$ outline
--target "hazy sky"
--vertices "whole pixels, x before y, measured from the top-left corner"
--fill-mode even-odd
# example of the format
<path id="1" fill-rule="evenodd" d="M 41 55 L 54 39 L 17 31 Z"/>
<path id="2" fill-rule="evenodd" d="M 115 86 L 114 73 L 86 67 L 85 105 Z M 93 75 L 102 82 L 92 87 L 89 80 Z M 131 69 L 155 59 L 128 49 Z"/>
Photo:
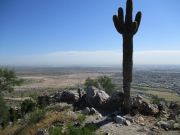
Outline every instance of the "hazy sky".
<path id="1" fill-rule="evenodd" d="M 0 65 L 31 65 L 44 66 L 71 66 L 75 65 L 90 66 L 99 66 L 120 65 L 122 61 L 122 37 L 116 31 L 113 24 L 112 19 L 113 14 L 116 14 L 119 6 L 125 7 L 126 0 L 0 0 Z M 134 0 L 134 15 L 139 10 L 141 10 L 143 15 L 141 25 L 138 32 L 134 38 L 134 64 L 180 64 L 180 0 Z"/>

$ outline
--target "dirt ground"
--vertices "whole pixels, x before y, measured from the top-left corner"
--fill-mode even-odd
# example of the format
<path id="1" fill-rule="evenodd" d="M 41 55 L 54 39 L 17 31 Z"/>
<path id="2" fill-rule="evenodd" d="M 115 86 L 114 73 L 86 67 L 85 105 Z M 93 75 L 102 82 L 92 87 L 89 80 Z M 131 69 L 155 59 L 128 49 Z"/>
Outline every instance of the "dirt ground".
<path id="1" fill-rule="evenodd" d="M 19 87 L 16 87 L 15 91 L 28 90 L 47 88 L 59 88 L 74 87 L 80 85 L 82 85 L 87 78 L 89 77 L 94 78 L 98 78 L 96 77 L 103 75 L 99 73 L 79 73 L 75 74 L 59 75 L 55 76 L 57 75 L 29 75 L 21 77 L 21 78 L 26 80 L 28 82 Z"/>

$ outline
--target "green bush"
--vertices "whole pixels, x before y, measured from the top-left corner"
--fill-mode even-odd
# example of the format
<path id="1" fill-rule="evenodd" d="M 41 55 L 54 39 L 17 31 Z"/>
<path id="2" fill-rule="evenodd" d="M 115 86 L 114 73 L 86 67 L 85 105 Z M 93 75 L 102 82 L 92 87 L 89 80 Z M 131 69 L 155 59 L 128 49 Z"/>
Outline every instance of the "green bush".
<path id="1" fill-rule="evenodd" d="M 86 89 L 91 86 L 94 86 L 98 88 L 99 86 L 98 87 L 98 83 L 97 79 L 91 79 L 89 76 L 85 81 L 85 83 L 84 84 Z"/>
<path id="2" fill-rule="evenodd" d="M 38 94 L 36 93 L 32 93 L 34 94 L 31 94 L 28 96 L 37 101 L 38 99 Z"/>
<path id="3" fill-rule="evenodd" d="M 96 78 L 98 79 L 92 79 L 88 77 L 85 81 L 84 86 L 85 84 L 85 89 L 86 89 L 91 86 L 94 86 L 100 89 L 102 89 L 108 93 L 108 94 L 112 94 L 112 93 L 115 89 L 115 84 L 113 84 L 111 78 L 110 78 L 107 76 L 102 76 L 100 77 Z"/>
<path id="4" fill-rule="evenodd" d="M 70 123 L 67 127 L 65 134 L 66 135 L 95 135 L 95 133 L 96 127 L 92 125 L 81 127 L 76 127 L 71 124 Z"/>
<path id="5" fill-rule="evenodd" d="M 56 126 L 58 127 L 53 127 L 49 128 L 49 135 L 63 135 L 62 131 L 62 127 L 60 126 Z"/>
<path id="6" fill-rule="evenodd" d="M 29 115 L 29 122 L 32 123 L 36 123 L 40 121 L 40 120 L 44 118 L 46 111 L 47 110 L 43 109 L 36 108 L 35 111 L 31 112 Z"/>
<path id="7" fill-rule="evenodd" d="M 100 76 L 102 77 L 98 77 L 97 81 L 98 81 L 100 85 L 103 89 L 105 91 L 109 94 L 110 94 L 114 91 L 115 87 L 115 84 L 113 84 L 111 78 L 110 78 L 107 76 Z"/>
<path id="8" fill-rule="evenodd" d="M 30 99 L 28 99 L 24 100 L 21 104 L 21 113 L 24 114 L 29 113 L 27 112 L 32 112 L 36 106 L 36 103 Z"/>
<path id="9" fill-rule="evenodd" d="M 85 115 L 79 113 L 77 116 L 78 116 L 77 121 L 81 124 L 85 121 L 86 117 Z"/>
<path id="10" fill-rule="evenodd" d="M 5 102 L 2 96 L 0 94 L 0 124 L 3 128 L 4 127 L 8 124 L 9 120 L 9 115 L 10 117 L 9 112 L 9 108 L 7 107 Z"/>
<path id="11" fill-rule="evenodd" d="M 0 68 L 0 123 L 3 127 L 6 126 L 9 121 L 14 121 L 16 118 L 16 113 L 14 109 L 12 107 L 9 111 L 9 109 L 6 105 L 6 103 L 3 98 L 3 96 L 2 98 L 3 92 L 10 92 L 14 90 L 14 86 L 18 86 L 22 84 L 23 82 L 23 80 L 22 79 L 18 79 L 18 77 L 17 77 L 15 72 L 12 70 L 10 70 L 6 68 Z"/>
<path id="12" fill-rule="evenodd" d="M 159 103 L 164 102 L 166 105 L 167 103 L 167 102 L 164 98 L 160 98 L 157 96 L 153 96 L 152 101 L 153 104 L 161 104 Z"/>
<path id="13" fill-rule="evenodd" d="M 0 68 L 0 94 L 2 91 L 6 91 L 10 92 L 14 90 L 14 86 L 18 86 L 22 84 L 23 82 L 23 80 L 22 79 L 18 79 L 15 72 L 12 70 Z"/>

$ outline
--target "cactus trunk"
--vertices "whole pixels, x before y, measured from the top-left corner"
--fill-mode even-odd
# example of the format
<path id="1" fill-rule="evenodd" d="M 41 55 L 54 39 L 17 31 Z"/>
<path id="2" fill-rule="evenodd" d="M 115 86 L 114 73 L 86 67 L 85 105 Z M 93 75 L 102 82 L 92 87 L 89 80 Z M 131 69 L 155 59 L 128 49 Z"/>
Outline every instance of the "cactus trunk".
<path id="1" fill-rule="evenodd" d="M 131 36 L 125 35 L 123 37 L 123 86 L 124 96 L 124 100 L 125 112 L 128 112 L 130 109 L 130 92 L 132 79 L 132 75 L 133 61 L 133 38 Z"/>
<path id="2" fill-rule="evenodd" d="M 135 21 L 133 21 L 132 14 L 133 8 L 133 4 L 132 0 L 127 0 L 126 7 L 126 15 L 124 20 L 124 17 L 123 8 L 119 8 L 118 13 L 118 15 L 114 15 L 113 18 L 114 24 L 116 29 L 123 37 L 123 82 L 124 100 L 124 111 L 128 113 L 130 109 L 130 93 L 132 78 L 133 60 L 133 37 L 136 33 L 138 30 L 140 24 L 141 18 L 141 12 L 139 12 L 136 14 Z"/>

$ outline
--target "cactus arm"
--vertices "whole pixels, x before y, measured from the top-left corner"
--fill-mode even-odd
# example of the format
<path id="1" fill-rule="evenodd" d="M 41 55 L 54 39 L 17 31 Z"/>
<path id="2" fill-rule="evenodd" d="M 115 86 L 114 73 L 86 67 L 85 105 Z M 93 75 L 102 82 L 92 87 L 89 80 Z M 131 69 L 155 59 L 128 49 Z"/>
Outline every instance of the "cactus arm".
<path id="1" fill-rule="evenodd" d="M 135 34 L 136 34 L 137 30 L 138 31 L 141 21 L 142 12 L 141 14 L 140 10 L 136 15 L 135 20 L 136 23 L 137 21 L 137 29 L 132 33 Z"/>
<path id="2" fill-rule="evenodd" d="M 115 15 L 114 14 L 113 19 L 114 25 L 117 31 L 121 34 L 123 33 L 122 27 L 120 26 L 118 17 Z"/>
<path id="3" fill-rule="evenodd" d="M 122 34 L 122 30 L 119 24 L 119 20 L 117 16 L 115 15 L 114 14 L 113 19 L 114 25 L 117 31 L 118 32 Z"/>
<path id="4" fill-rule="evenodd" d="M 122 31 L 124 31 L 124 26 L 125 22 L 124 21 L 124 17 L 123 8 L 121 6 L 118 10 L 118 15 L 120 27 L 121 27 Z"/>
<path id="5" fill-rule="evenodd" d="M 132 23 L 132 17 L 133 5 L 132 0 L 127 0 L 126 7 L 126 14 L 125 21 L 126 27 L 128 30 L 129 27 Z"/>

